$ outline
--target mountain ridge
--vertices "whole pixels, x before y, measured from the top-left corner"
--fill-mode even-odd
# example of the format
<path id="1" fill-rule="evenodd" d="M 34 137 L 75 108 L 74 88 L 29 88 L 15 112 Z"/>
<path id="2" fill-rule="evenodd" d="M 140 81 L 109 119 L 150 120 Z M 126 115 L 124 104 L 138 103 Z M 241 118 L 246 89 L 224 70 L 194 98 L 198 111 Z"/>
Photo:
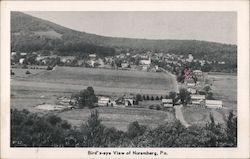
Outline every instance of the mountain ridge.
<path id="1" fill-rule="evenodd" d="M 148 50 L 164 52 L 171 52 L 175 54 L 186 54 L 191 53 L 195 56 L 202 56 L 212 58 L 215 56 L 215 58 L 220 57 L 217 55 L 222 54 L 222 58 L 227 58 L 228 54 L 231 59 L 236 59 L 237 45 L 231 44 L 226 44 L 215 42 L 202 41 L 198 40 L 194 40 L 158 39 L 160 40 L 152 39 L 126 38 L 122 37 L 110 37 L 87 33 L 74 30 L 54 23 L 47 20 L 45 20 L 20 12 L 11 12 L 11 33 L 13 41 L 12 42 L 12 50 L 26 50 L 22 48 L 25 48 L 31 40 L 38 41 L 37 43 L 38 47 L 40 42 L 46 49 L 59 51 L 60 53 L 60 48 L 54 48 L 48 47 L 54 43 L 61 43 L 62 45 L 54 45 L 54 47 L 58 47 L 72 43 L 72 46 L 80 47 L 77 45 L 89 45 L 94 46 L 107 48 L 109 50 L 113 50 L 111 54 L 115 54 L 113 49 L 132 50 L 134 49 L 140 52 Z M 53 31 L 61 35 L 60 38 L 51 39 L 48 35 L 46 38 L 46 32 L 40 32 L 43 31 Z M 41 46 L 36 49 L 31 49 L 31 51 L 38 51 Z M 94 52 L 99 49 L 93 49 Z M 36 33 L 40 33 L 37 35 Z"/>

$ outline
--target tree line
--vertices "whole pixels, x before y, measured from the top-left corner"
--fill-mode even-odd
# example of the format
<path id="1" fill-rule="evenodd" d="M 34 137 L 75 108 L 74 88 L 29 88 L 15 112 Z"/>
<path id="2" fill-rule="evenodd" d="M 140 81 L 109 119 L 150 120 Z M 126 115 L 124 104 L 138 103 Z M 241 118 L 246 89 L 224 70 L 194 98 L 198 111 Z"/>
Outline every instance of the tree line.
<path id="1" fill-rule="evenodd" d="M 204 126 L 193 125 L 187 128 L 185 127 L 177 120 L 171 122 L 161 123 L 156 128 L 152 128 L 140 124 L 136 121 L 129 124 L 126 131 L 117 130 L 115 127 L 110 128 L 103 125 L 101 120 L 100 120 L 98 111 L 94 109 L 91 113 L 87 121 L 82 123 L 82 125 L 78 128 L 73 126 L 66 121 L 54 115 L 45 115 L 43 116 L 24 110 L 11 109 L 11 146 L 14 147 L 237 147 L 237 118 L 231 111 L 228 117 L 225 125 L 215 123 L 213 116 L 210 114 L 210 121 Z"/>

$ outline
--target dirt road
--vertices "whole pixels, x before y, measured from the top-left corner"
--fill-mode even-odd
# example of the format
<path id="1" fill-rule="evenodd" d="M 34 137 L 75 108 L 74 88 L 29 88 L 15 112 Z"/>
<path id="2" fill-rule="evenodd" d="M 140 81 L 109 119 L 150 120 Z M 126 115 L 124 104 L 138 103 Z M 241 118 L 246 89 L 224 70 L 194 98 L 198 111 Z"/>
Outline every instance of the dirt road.
<path id="1" fill-rule="evenodd" d="M 185 127 L 189 127 L 190 126 L 185 120 L 181 109 L 182 107 L 182 105 L 178 106 L 173 107 L 175 108 L 175 115 L 178 120 L 180 120 L 180 121 Z"/>

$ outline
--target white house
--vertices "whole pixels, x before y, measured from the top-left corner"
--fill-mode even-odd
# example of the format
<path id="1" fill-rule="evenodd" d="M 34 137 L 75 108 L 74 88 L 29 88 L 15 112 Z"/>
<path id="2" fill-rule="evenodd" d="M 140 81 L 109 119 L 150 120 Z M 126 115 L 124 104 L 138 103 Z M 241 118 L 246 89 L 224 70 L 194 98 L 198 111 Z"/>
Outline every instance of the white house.
<path id="1" fill-rule="evenodd" d="M 140 64 L 143 65 L 150 65 L 151 63 L 151 58 L 147 59 L 144 59 L 140 60 Z"/>
<path id="2" fill-rule="evenodd" d="M 173 99 L 162 99 L 162 103 L 164 107 L 173 107 Z"/>
<path id="3" fill-rule="evenodd" d="M 25 59 L 26 58 L 20 58 L 19 61 L 20 64 L 24 64 L 23 63 Z"/>
<path id="4" fill-rule="evenodd" d="M 187 90 L 188 92 L 192 94 L 196 94 L 197 90 L 195 88 L 189 87 Z"/>
<path id="5" fill-rule="evenodd" d="M 96 58 L 96 54 L 89 54 L 89 57 L 92 58 Z"/>
<path id="6" fill-rule="evenodd" d="M 191 103 L 194 105 L 201 105 L 201 104 L 205 99 L 205 95 L 193 95 L 195 94 L 191 95 Z"/>
<path id="7" fill-rule="evenodd" d="M 27 56 L 27 53 L 20 53 L 21 56 Z"/>
<path id="8" fill-rule="evenodd" d="M 98 99 L 98 104 L 97 102 L 98 106 L 108 106 L 110 102 L 110 98 L 109 97 L 99 96 Z"/>
<path id="9" fill-rule="evenodd" d="M 222 108 L 223 104 L 224 103 L 220 100 L 205 100 L 205 103 L 206 107 L 211 108 Z"/>

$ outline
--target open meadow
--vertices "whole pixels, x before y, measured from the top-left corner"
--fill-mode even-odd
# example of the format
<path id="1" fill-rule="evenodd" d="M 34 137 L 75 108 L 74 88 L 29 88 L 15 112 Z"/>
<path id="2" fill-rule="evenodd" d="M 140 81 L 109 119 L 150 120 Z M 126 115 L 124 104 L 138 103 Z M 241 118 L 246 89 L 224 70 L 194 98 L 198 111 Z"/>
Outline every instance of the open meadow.
<path id="1" fill-rule="evenodd" d="M 162 111 L 152 110 L 140 108 L 122 108 L 104 107 L 100 107 L 95 109 L 99 110 L 98 111 L 100 115 L 100 119 L 102 120 L 102 123 L 108 127 L 114 127 L 120 130 L 126 131 L 128 126 L 130 122 L 138 121 L 140 124 L 150 126 L 148 127 L 154 128 L 160 124 L 165 122 L 169 122 L 173 120 L 174 120 L 174 115 L 171 113 L 166 111 Z M 58 113 L 57 115 L 66 120 L 74 126 L 78 127 L 87 120 L 92 110 L 88 109 L 78 109 L 74 110 L 68 111 Z"/>
<path id="2" fill-rule="evenodd" d="M 79 91 L 89 86 L 92 86 L 96 92 L 96 93 L 101 94 L 113 95 L 129 93 L 136 94 L 162 95 L 166 95 L 170 91 L 174 91 L 174 83 L 172 78 L 167 76 L 162 73 L 143 72 L 137 71 L 122 71 L 118 70 L 98 69 L 88 68 L 66 67 L 56 67 L 55 70 L 49 71 L 42 71 L 39 73 L 35 73 L 31 75 L 20 78 L 13 78 L 11 82 L 11 87 L 20 86 L 31 87 L 35 87 L 39 89 L 46 89 L 55 90 L 63 92 L 68 92 Z M 18 75 L 21 70 L 24 75 L 24 71 L 20 69 L 18 70 L 14 70 Z"/>
<path id="3" fill-rule="evenodd" d="M 229 109 L 233 109 L 236 110 L 237 108 L 237 77 L 236 75 L 224 74 L 226 75 L 220 74 L 210 74 L 206 76 L 208 77 L 208 78 L 212 83 L 212 90 L 214 98 L 223 101 L 223 106 Z"/>
<path id="4" fill-rule="evenodd" d="M 58 67 L 54 70 L 49 71 L 47 70 L 29 70 L 32 74 L 26 74 L 27 69 L 13 69 L 15 75 L 11 77 L 11 108 L 20 109 L 18 110 L 26 109 L 32 112 L 35 112 L 39 114 L 56 114 L 73 125 L 79 127 L 84 122 L 85 122 L 90 114 L 91 110 L 87 109 L 78 109 L 59 112 L 55 111 L 40 110 L 35 107 L 42 104 L 48 104 L 55 105 L 59 102 L 58 98 L 65 96 L 71 96 L 73 92 L 74 94 L 84 89 L 88 86 L 93 86 L 96 94 L 115 95 L 115 96 L 133 93 L 134 94 L 138 93 L 158 96 L 167 94 L 167 92 L 173 89 L 172 77 L 163 76 L 162 73 L 157 73 L 133 71 L 124 71 L 99 69 L 68 67 Z M 173 112 L 152 110 L 147 108 L 149 104 L 159 103 L 161 101 L 149 101 L 140 103 L 146 108 L 110 108 L 104 107 L 96 108 L 99 112 L 102 120 L 105 125 L 109 127 L 115 127 L 121 130 L 126 130 L 129 123 L 137 121 L 141 124 L 147 125 L 151 127 L 154 127 L 163 122 L 173 121 L 174 117 Z"/>

